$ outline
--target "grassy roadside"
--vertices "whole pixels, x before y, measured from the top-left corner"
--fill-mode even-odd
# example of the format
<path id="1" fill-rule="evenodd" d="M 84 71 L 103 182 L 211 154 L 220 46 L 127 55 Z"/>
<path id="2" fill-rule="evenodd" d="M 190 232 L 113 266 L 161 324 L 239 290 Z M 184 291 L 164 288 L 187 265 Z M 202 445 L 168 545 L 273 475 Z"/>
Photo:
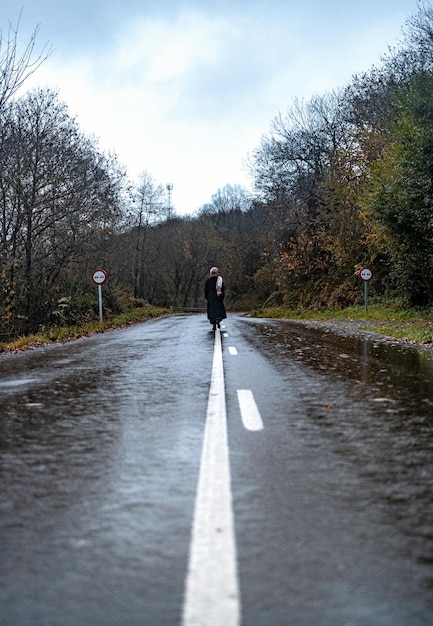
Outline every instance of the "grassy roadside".
<path id="1" fill-rule="evenodd" d="M 147 306 L 134 308 L 113 317 L 109 317 L 101 323 L 98 321 L 87 322 L 80 326 L 64 327 L 55 327 L 41 331 L 40 333 L 16 338 L 12 341 L 8 342 L 0 343 L 0 353 L 18 351 L 40 346 L 56 343 L 61 343 L 81 337 L 103 332 L 110 330 L 145 321 L 166 315 L 171 313 L 168 309 L 153 307 L 149 305 Z"/>
<path id="2" fill-rule="evenodd" d="M 339 311 L 328 310 L 322 311 L 303 310 L 299 309 L 294 310 L 282 307 L 269 309 L 259 309 L 252 313 L 252 317 L 325 321 L 346 320 L 359 322 L 358 328 L 385 335 L 421 344 L 428 344 L 433 342 L 433 309 L 427 309 L 423 311 L 418 311 L 383 305 L 371 305 L 366 313 L 364 306 L 355 306 Z"/>

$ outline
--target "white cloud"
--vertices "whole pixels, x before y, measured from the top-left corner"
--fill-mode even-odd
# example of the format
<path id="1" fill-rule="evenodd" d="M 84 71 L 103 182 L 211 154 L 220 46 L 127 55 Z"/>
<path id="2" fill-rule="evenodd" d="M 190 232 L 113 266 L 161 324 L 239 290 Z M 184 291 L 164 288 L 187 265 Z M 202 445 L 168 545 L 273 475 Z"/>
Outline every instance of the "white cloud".
<path id="1" fill-rule="evenodd" d="M 123 31 L 117 42 L 114 53 L 113 66 L 117 71 L 142 74 L 142 79 L 157 84 L 176 79 L 196 70 L 217 63 L 225 38 L 230 34 L 231 26 L 224 18 L 210 18 L 198 13 L 182 13 L 176 21 L 168 19 L 141 19 Z"/>
<path id="2" fill-rule="evenodd" d="M 349 81 L 353 73 L 367 69 L 398 39 L 404 19 L 416 5 L 416 0 L 390 0 L 379 6 L 372 0 L 350 7 L 340 0 L 325 3 L 307 0 L 298 6 L 283 0 L 272 2 L 259 0 L 222 2 L 182 2 L 156 3 L 126 2 L 123 14 L 116 3 L 105 0 L 103 18 L 97 22 L 96 0 L 93 4 L 93 21 L 85 27 L 95 37 L 75 46 L 70 32 L 64 41 L 49 35 L 58 51 L 39 69 L 32 82 L 56 88 L 85 132 L 99 136 L 101 148 L 115 151 L 134 177 L 146 168 L 159 182 L 174 182 L 173 204 L 180 213 L 191 212 L 211 199 L 211 195 L 227 183 L 249 184 L 242 163 L 267 131 L 274 116 L 288 108 L 294 97 L 305 98 L 328 91 Z"/>
<path id="3" fill-rule="evenodd" d="M 81 56 L 71 61 L 62 59 L 61 66 L 52 58 L 43 69 L 44 81 L 60 88 L 60 97 L 68 103 L 72 114 L 77 114 L 79 122 L 84 129 L 101 137 L 101 147 L 116 151 L 134 177 L 146 169 L 159 180 L 176 180 L 173 197 L 175 207 L 177 197 L 181 199 L 180 212 L 191 212 L 209 200 L 212 193 L 235 177 L 243 157 L 234 156 L 230 138 L 237 136 L 236 119 L 240 112 L 236 108 L 228 114 L 214 101 L 211 111 L 205 109 L 198 111 L 200 98 L 206 101 L 207 96 L 200 85 L 202 75 L 224 70 L 221 66 L 226 44 L 236 32 L 226 19 L 212 19 L 202 14 L 190 12 L 179 16 L 178 22 L 166 22 L 162 20 L 140 20 L 119 34 L 109 51 L 95 61 Z M 217 101 L 224 102 L 222 87 Z M 245 176 L 240 173 L 241 182 L 247 183 Z"/>

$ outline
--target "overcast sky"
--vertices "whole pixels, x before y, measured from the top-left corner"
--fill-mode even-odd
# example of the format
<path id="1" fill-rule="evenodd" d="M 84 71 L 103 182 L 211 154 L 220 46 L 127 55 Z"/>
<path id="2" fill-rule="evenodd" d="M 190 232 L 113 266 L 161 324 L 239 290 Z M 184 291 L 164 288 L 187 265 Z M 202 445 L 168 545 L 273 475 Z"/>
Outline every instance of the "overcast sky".
<path id="1" fill-rule="evenodd" d="M 417 11 L 418 0 L 22 0 L 0 0 L 0 24 L 5 32 L 9 21 L 16 23 L 22 3 L 23 9 L 20 32 L 24 44 L 36 25 L 40 23 L 39 48 L 48 40 L 56 50 L 26 85 L 56 88 L 85 133 L 98 136 L 101 150 L 115 151 L 134 181 L 144 169 L 159 183 L 173 183 L 172 204 L 178 214 L 189 214 L 211 200 L 212 195 L 227 184 L 252 185 L 243 163 L 258 144 L 276 115 L 287 110 L 294 98 L 305 99 L 345 86 L 355 73 L 368 69 L 402 38 L 402 28 L 408 17 Z"/>

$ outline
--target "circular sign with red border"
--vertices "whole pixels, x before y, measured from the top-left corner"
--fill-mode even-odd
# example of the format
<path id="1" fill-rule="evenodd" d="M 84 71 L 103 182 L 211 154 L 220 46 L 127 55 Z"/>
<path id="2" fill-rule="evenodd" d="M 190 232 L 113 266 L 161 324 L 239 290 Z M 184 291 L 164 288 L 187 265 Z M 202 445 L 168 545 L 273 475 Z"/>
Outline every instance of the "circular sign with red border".
<path id="1" fill-rule="evenodd" d="M 107 278 L 107 273 L 102 269 L 98 269 L 93 272 L 92 276 L 92 280 L 95 284 L 100 285 L 104 284 L 106 282 Z"/>
<path id="2" fill-rule="evenodd" d="M 373 275 L 373 273 L 371 269 L 367 267 L 363 267 L 360 271 L 359 275 L 362 280 L 366 282 L 370 281 Z"/>

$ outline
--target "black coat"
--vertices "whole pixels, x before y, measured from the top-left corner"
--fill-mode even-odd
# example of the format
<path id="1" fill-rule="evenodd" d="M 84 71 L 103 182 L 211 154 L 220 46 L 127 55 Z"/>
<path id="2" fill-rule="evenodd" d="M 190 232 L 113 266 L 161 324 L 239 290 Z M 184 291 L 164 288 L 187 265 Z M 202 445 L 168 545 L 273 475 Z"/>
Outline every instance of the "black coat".
<path id="1" fill-rule="evenodd" d="M 218 296 L 216 290 L 217 276 L 212 276 L 206 280 L 204 291 L 204 294 L 207 301 L 207 317 L 212 324 L 219 322 L 227 317 L 224 305 L 224 295 L 225 291 L 224 282 L 222 286 L 222 293 Z"/>

